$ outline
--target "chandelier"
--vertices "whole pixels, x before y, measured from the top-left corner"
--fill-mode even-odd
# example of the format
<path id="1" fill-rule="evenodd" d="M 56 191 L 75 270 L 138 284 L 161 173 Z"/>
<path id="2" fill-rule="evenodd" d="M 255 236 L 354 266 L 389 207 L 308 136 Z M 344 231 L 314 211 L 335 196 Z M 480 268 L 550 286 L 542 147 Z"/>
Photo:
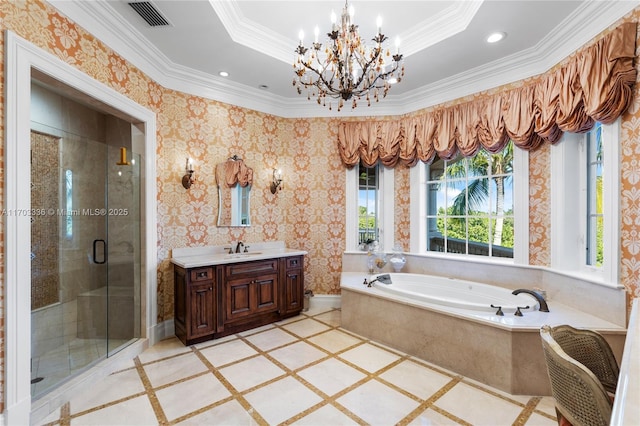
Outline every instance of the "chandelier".
<path id="1" fill-rule="evenodd" d="M 404 65 L 399 69 L 404 55 L 400 55 L 397 40 L 395 54 L 391 55 L 389 49 L 384 49 L 382 45 L 388 38 L 381 31 L 381 17 L 377 21 L 377 35 L 371 40 L 376 43 L 369 48 L 364 44 L 358 32 L 358 26 L 352 23 L 354 9 L 345 1 L 340 23 L 336 25 L 336 14 L 332 11 L 331 16 L 332 26 L 327 45 L 322 51 L 322 43 L 318 42 L 319 28 L 315 28 L 315 41 L 310 48 L 304 47 L 302 39 L 304 34 L 300 32 L 300 42 L 296 50 L 296 58 L 293 65 L 296 76 L 292 82 L 300 95 L 306 89 L 307 99 L 316 98 L 318 104 L 326 106 L 326 97 L 338 99 L 338 111 L 340 111 L 346 102 L 351 100 L 352 109 L 356 107 L 358 101 L 364 98 L 370 107 L 372 97 L 377 103 L 381 92 L 384 99 L 392 83 L 399 82 L 404 75 Z M 328 107 L 331 111 L 331 101 Z"/>

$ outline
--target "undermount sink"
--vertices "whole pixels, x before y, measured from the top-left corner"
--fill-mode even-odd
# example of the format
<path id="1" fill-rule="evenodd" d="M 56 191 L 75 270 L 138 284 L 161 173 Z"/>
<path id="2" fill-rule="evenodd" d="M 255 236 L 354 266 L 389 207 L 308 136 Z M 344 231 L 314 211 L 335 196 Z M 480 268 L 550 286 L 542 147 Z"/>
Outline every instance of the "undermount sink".
<path id="1" fill-rule="evenodd" d="M 264 254 L 261 252 L 243 252 L 241 253 L 231 253 L 226 255 L 225 257 L 228 258 L 241 258 L 254 256 Z"/>

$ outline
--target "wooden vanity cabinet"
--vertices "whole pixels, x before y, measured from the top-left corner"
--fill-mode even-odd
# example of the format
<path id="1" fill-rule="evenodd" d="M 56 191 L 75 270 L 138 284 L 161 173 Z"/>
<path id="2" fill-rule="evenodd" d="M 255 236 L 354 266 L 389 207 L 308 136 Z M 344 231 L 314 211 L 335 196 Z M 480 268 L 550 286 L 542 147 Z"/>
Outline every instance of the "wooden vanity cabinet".
<path id="1" fill-rule="evenodd" d="M 303 255 L 289 257 L 241 262 L 212 266 L 187 269 L 174 265 L 174 277 L 175 333 L 185 345 L 189 345 L 264 325 L 299 314 L 303 307 L 304 278 L 303 271 Z"/>

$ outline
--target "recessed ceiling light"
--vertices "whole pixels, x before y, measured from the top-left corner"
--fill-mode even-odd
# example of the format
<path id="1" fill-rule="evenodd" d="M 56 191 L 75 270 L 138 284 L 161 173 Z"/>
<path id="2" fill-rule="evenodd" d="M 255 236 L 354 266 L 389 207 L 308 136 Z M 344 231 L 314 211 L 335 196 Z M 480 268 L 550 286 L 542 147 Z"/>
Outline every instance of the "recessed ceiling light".
<path id="1" fill-rule="evenodd" d="M 487 37 L 486 41 L 489 43 L 495 43 L 505 38 L 506 37 L 506 33 L 502 32 L 494 32 Z"/>
<path id="2" fill-rule="evenodd" d="M 260 84 L 258 87 L 259 89 L 266 90 L 268 89 L 268 86 L 264 84 Z"/>
<path id="3" fill-rule="evenodd" d="M 223 77 L 228 77 L 229 75 L 229 73 L 225 71 L 221 71 L 220 70 L 219 75 Z"/>

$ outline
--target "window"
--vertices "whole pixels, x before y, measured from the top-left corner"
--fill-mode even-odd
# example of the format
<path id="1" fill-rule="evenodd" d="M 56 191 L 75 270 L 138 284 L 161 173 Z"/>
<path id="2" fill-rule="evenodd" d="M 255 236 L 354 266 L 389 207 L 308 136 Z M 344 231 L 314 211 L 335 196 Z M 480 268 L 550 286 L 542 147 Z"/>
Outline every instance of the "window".
<path id="1" fill-rule="evenodd" d="M 603 179 L 604 157 L 602 131 L 602 127 L 600 123 L 596 123 L 593 129 L 585 135 L 586 145 L 586 213 L 587 216 L 585 234 L 585 244 L 586 264 L 592 266 L 599 267 L 603 266 L 604 252 L 603 238 L 604 228 L 603 201 Z"/>
<path id="2" fill-rule="evenodd" d="M 395 176 L 394 169 L 385 167 L 379 164 L 370 168 L 361 165 L 346 170 L 346 209 L 345 213 L 346 233 L 345 247 L 349 250 L 362 250 L 361 242 L 365 242 L 370 239 L 379 241 L 382 248 L 392 249 L 394 242 L 394 206 L 393 202 L 385 204 L 384 200 L 394 200 L 394 180 Z"/>
<path id="3" fill-rule="evenodd" d="M 65 172 L 65 201 L 66 205 L 65 224 L 65 236 L 68 240 L 73 238 L 73 174 L 72 170 L 68 169 Z"/>
<path id="4" fill-rule="evenodd" d="M 576 134 L 566 133 L 560 142 L 551 147 L 551 266 L 558 269 L 578 273 L 586 274 L 607 284 L 617 285 L 619 271 L 619 182 L 620 178 L 619 145 L 620 120 L 608 125 L 598 123 L 586 134 Z"/>
<path id="5" fill-rule="evenodd" d="M 379 215 L 378 208 L 378 196 L 379 190 L 378 186 L 379 178 L 379 168 L 377 165 L 373 167 L 367 167 L 360 163 L 358 173 L 358 244 L 368 244 L 375 240 L 379 241 L 379 232 L 378 219 Z"/>
<path id="6" fill-rule="evenodd" d="M 451 161 L 437 160 L 426 166 L 426 213 L 427 251 L 434 251 L 496 257 L 504 257 L 513 258 L 514 238 L 513 165 L 514 156 L 513 147 L 511 142 L 499 154 L 492 154 L 482 151 L 470 158 L 461 157 Z"/>

